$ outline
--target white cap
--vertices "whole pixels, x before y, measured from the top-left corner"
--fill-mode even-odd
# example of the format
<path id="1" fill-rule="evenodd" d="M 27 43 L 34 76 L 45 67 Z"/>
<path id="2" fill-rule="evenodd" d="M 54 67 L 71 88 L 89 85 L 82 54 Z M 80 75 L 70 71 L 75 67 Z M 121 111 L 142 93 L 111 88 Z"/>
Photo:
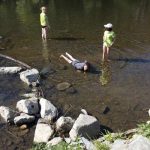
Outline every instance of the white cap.
<path id="1" fill-rule="evenodd" d="M 110 23 L 108 23 L 103 26 L 106 28 L 112 28 L 114 26 Z"/>

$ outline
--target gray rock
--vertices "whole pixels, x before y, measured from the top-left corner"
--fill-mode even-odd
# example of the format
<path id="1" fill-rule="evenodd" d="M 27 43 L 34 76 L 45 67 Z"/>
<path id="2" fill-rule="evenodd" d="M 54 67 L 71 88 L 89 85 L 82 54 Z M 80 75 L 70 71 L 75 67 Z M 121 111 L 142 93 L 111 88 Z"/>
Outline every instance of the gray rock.
<path id="1" fill-rule="evenodd" d="M 64 138 L 65 142 L 69 144 L 70 144 L 72 140 L 70 139 L 72 138 Z"/>
<path id="2" fill-rule="evenodd" d="M 52 136 L 54 132 L 54 131 L 50 125 L 43 123 L 37 123 L 36 130 L 35 128 L 34 142 L 39 143 L 43 142 L 46 143 L 50 140 L 48 139 L 51 139 Z"/>
<path id="3" fill-rule="evenodd" d="M 41 97 L 39 102 L 41 107 L 41 112 L 40 110 L 41 117 L 47 120 L 52 121 L 56 116 L 57 118 L 58 113 L 57 108 L 49 101 L 43 98 L 42 99 Z"/>
<path id="4" fill-rule="evenodd" d="M 20 67 L 0 67 L 0 74 L 14 74 L 19 72 L 23 69 Z"/>
<path id="5" fill-rule="evenodd" d="M 27 124 L 31 123 L 35 121 L 35 116 L 30 116 L 27 114 L 22 113 L 21 115 L 14 118 L 14 122 L 16 125 L 20 125 Z"/>
<path id="6" fill-rule="evenodd" d="M 20 112 L 22 112 L 30 115 L 34 115 L 38 113 L 39 111 L 39 107 L 38 100 L 36 98 L 33 98 L 29 99 L 25 99 L 18 101 L 16 107 L 19 111 Z"/>
<path id="7" fill-rule="evenodd" d="M 131 150 L 150 150 L 150 140 L 147 138 L 141 135 L 138 135 L 134 136 L 131 143 L 129 143 L 128 149 Z"/>
<path id="8" fill-rule="evenodd" d="M 82 140 L 84 145 L 85 145 L 86 150 L 97 150 L 93 143 L 86 139 L 87 138 L 81 137 L 81 141 Z"/>
<path id="9" fill-rule="evenodd" d="M 56 137 L 54 138 L 47 143 L 48 148 L 49 146 L 53 146 L 58 144 L 64 140 L 60 137 Z"/>
<path id="10" fill-rule="evenodd" d="M 69 133 L 70 137 L 72 140 L 76 140 L 77 136 L 82 136 L 88 139 L 94 137 L 96 137 L 100 132 L 100 124 L 99 122 L 95 117 L 87 115 L 82 114 L 81 113 L 75 122 L 70 132 Z"/>
<path id="11" fill-rule="evenodd" d="M 39 73 L 38 70 L 33 68 L 34 69 L 30 69 L 29 71 L 29 69 L 20 73 L 20 78 L 21 80 L 29 85 L 32 85 L 32 82 L 37 82 L 39 77 Z"/>
<path id="12" fill-rule="evenodd" d="M 6 121 L 6 123 L 11 121 L 15 118 L 14 117 L 18 115 L 16 112 L 8 107 L 2 106 L 0 106 L 0 115 L 3 119 L 5 123 Z"/>
<path id="13" fill-rule="evenodd" d="M 127 145 L 125 140 L 118 139 L 116 140 L 115 140 L 113 144 L 111 146 L 111 150 L 128 150 L 128 145 Z"/>
<path id="14" fill-rule="evenodd" d="M 67 89 L 71 86 L 71 84 L 67 82 L 61 82 L 63 83 L 59 83 L 56 88 L 60 91 L 63 91 Z"/>
<path id="15" fill-rule="evenodd" d="M 66 117 L 62 116 L 57 120 L 56 125 L 56 130 L 58 131 L 62 130 L 60 131 L 69 132 L 70 131 L 75 121 L 76 120 L 74 120 L 70 117 Z"/>
<path id="16" fill-rule="evenodd" d="M 75 88 L 71 87 L 67 89 L 66 88 L 66 93 L 69 94 L 73 94 L 77 93 L 77 90 Z"/>

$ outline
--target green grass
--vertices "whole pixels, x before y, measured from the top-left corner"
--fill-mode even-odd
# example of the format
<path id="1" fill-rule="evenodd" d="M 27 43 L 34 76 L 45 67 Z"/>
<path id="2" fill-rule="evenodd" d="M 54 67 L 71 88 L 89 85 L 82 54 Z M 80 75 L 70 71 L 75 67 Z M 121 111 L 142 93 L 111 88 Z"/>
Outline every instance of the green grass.
<path id="1" fill-rule="evenodd" d="M 105 144 L 98 141 L 95 141 L 94 144 L 97 150 L 110 150 L 109 146 Z"/>
<path id="2" fill-rule="evenodd" d="M 144 123 L 140 124 L 138 126 L 138 134 L 140 134 L 150 139 L 150 124 Z"/>

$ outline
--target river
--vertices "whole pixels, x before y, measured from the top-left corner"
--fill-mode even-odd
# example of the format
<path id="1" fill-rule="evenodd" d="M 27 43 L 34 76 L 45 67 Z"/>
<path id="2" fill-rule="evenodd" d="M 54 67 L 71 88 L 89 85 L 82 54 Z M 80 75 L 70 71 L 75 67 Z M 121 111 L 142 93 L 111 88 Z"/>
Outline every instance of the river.
<path id="1" fill-rule="evenodd" d="M 50 100 L 59 108 L 69 115 L 76 118 L 79 114 L 81 108 L 85 109 L 90 113 L 98 118 L 101 124 L 110 128 L 114 131 L 120 130 L 124 131 L 131 128 L 135 128 L 138 123 L 148 120 L 148 116 L 147 111 L 150 105 L 150 94 L 149 90 L 150 86 L 150 80 L 149 76 L 150 72 L 150 32 L 149 28 L 150 22 L 150 0 L 126 0 L 122 1 L 118 0 L 44 0 L 22 0 L 14 1 L 8 0 L 4 1 L 0 0 L 0 35 L 8 39 L 5 50 L 1 50 L 1 53 L 13 57 L 26 63 L 33 67 L 35 67 L 41 71 L 45 68 L 52 69 L 54 70 L 46 79 L 42 80 L 42 87 L 44 90 L 45 97 Z M 102 39 L 104 30 L 103 25 L 110 22 L 113 24 L 117 37 L 114 45 L 110 53 L 110 63 L 105 65 L 101 63 L 102 53 Z M 81 60 L 88 60 L 92 65 L 94 69 L 89 73 L 85 74 L 77 72 L 68 64 L 63 60 L 58 57 L 66 52 L 71 54 L 75 57 Z M 42 42 L 41 35 L 41 30 L 39 21 L 40 7 L 43 5 L 47 6 L 48 10 L 48 16 L 51 27 L 49 33 L 49 37 L 46 43 Z M 61 92 L 56 89 L 56 85 L 62 82 L 68 82 L 72 84 L 72 90 Z M 12 105 L 12 100 L 9 104 L 9 99 L 5 99 L 4 105 Z M 14 105 L 17 101 L 17 99 L 13 100 Z"/>

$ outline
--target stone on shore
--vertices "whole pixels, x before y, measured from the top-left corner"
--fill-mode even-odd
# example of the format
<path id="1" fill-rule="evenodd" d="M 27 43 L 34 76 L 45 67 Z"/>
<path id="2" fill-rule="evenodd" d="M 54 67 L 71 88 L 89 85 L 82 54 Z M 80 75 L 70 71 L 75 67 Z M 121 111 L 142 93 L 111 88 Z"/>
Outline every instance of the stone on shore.
<path id="1" fill-rule="evenodd" d="M 13 121 L 14 117 L 18 114 L 16 112 L 8 107 L 2 106 L 0 106 L 0 115 L 3 119 L 5 123 Z"/>
<path id="2" fill-rule="evenodd" d="M 42 99 L 41 97 L 39 102 L 41 107 L 40 115 L 41 113 L 41 118 L 43 118 L 47 120 L 52 121 L 56 116 L 57 118 L 58 112 L 58 111 L 56 107 L 49 101 L 43 98 Z"/>
<path id="3" fill-rule="evenodd" d="M 20 112 L 27 113 L 25 114 L 33 115 L 38 114 L 39 110 L 39 106 L 38 101 L 36 98 L 33 98 L 29 99 L 25 99 L 18 101 L 16 107 L 19 111 Z"/>
<path id="4" fill-rule="evenodd" d="M 70 137 L 73 141 L 74 139 L 75 141 L 78 136 L 82 136 L 88 139 L 90 138 L 97 137 L 99 135 L 100 131 L 100 124 L 98 120 L 94 117 L 89 115 L 80 114 L 76 121 L 75 122 L 70 132 L 69 133 Z"/>
<path id="5" fill-rule="evenodd" d="M 30 69 L 29 71 L 29 69 L 20 73 L 20 78 L 21 80 L 29 85 L 33 85 L 31 84 L 34 83 L 38 81 L 39 75 L 39 71 L 38 70 L 33 68 L 34 69 Z"/>
<path id="6" fill-rule="evenodd" d="M 48 139 L 51 139 L 52 136 L 54 132 L 54 131 L 51 126 L 45 123 L 37 123 L 35 131 L 34 140 L 34 142 L 39 143 L 43 142 L 46 143 L 50 140 Z"/>
<path id="7" fill-rule="evenodd" d="M 150 140 L 147 138 L 141 135 L 134 135 L 132 139 L 128 140 L 116 140 L 111 146 L 111 150 L 150 150 Z"/>
<path id="8" fill-rule="evenodd" d="M 20 67 L 0 67 L 0 74 L 15 74 L 21 71 L 23 69 Z"/>
<path id="9" fill-rule="evenodd" d="M 21 115 L 14 118 L 14 122 L 16 125 L 20 125 L 27 124 L 31 123 L 35 121 L 35 116 L 31 116 L 27 114 L 22 113 Z"/>
<path id="10" fill-rule="evenodd" d="M 56 130 L 59 131 L 69 132 L 71 129 L 75 121 L 76 120 L 74 120 L 70 117 L 66 117 L 62 116 L 57 120 L 56 125 Z"/>
<path id="11" fill-rule="evenodd" d="M 56 90 L 63 91 L 67 89 L 71 86 L 71 84 L 67 82 L 61 82 L 63 83 L 59 83 L 56 88 L 58 89 Z"/>
<path id="12" fill-rule="evenodd" d="M 50 146 L 54 146 L 58 144 L 64 140 L 60 137 L 56 137 L 54 138 L 47 143 L 48 148 Z"/>

